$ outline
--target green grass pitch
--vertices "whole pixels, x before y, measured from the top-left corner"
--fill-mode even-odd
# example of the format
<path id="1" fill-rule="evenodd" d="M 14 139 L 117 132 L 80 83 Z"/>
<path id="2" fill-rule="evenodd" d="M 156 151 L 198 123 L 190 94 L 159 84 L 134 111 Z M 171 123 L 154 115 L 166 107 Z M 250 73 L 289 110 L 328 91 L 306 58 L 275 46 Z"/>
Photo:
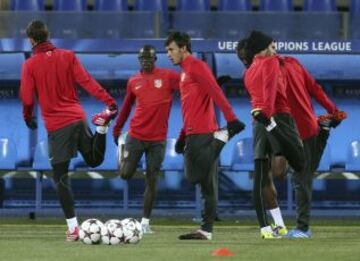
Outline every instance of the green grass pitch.
<path id="1" fill-rule="evenodd" d="M 256 226 L 255 221 L 247 221 L 236 223 L 232 221 L 219 222 L 215 228 L 214 239 L 210 241 L 181 241 L 176 238 L 180 234 L 195 229 L 198 225 L 191 222 L 162 220 L 156 221 L 152 227 L 156 234 L 146 235 L 138 245 L 118 245 L 114 246 L 98 245 L 89 246 L 78 242 L 65 242 L 65 232 L 66 228 L 62 220 L 53 221 L 45 220 L 37 220 L 33 221 L 23 219 L 7 220 L 1 219 L 0 224 L 0 261 L 15 260 L 74 260 L 79 261 L 88 260 L 104 261 L 108 260 L 125 261 L 139 260 L 143 261 L 154 260 L 180 260 L 184 261 L 201 260 L 299 260 L 303 261 L 312 260 L 360 260 L 360 221 L 337 221 L 333 223 L 328 221 L 315 221 L 313 227 L 314 239 L 292 239 L 262 240 L 259 236 L 259 230 Z M 219 248 L 228 248 L 236 255 L 231 257 L 212 257 L 211 252 Z"/>

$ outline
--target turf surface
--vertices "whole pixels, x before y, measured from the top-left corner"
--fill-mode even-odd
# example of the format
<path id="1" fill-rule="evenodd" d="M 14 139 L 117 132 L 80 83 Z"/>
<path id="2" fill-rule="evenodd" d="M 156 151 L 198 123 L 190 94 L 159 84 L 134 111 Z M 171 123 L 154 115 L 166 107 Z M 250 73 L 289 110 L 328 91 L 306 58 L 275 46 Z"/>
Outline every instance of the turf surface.
<path id="1" fill-rule="evenodd" d="M 194 223 L 179 221 L 159 221 L 152 227 L 156 234 L 146 235 L 138 245 L 120 245 L 114 246 L 96 245 L 90 246 L 77 242 L 65 242 L 65 233 L 66 227 L 58 221 L 40 220 L 33 221 L 23 220 L 2 220 L 0 222 L 0 261 L 15 260 L 98 260 L 102 261 L 109 260 L 140 260 L 144 261 L 151 260 L 180 260 L 184 261 L 199 260 L 326 260 L 360 260 L 360 221 L 345 221 L 329 222 L 315 221 L 313 228 L 314 238 L 305 240 L 301 239 L 291 240 L 287 239 L 267 240 L 260 239 L 258 229 L 252 221 L 242 222 L 238 225 L 233 222 L 222 222 L 217 225 L 213 241 L 181 241 L 176 238 L 181 233 L 190 231 L 198 226 Z M 228 248 L 236 255 L 231 257 L 212 257 L 211 252 L 219 248 Z"/>

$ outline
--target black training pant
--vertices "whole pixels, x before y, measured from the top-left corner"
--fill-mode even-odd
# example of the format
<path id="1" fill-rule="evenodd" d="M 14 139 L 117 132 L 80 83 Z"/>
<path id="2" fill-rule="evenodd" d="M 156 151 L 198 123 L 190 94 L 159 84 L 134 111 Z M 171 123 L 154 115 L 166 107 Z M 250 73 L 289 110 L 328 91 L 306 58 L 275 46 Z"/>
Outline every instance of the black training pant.
<path id="1" fill-rule="evenodd" d="M 212 232 L 214 220 L 216 216 L 217 202 L 217 174 L 216 176 L 219 155 L 225 143 L 214 138 L 212 133 L 208 134 L 196 134 L 187 136 L 186 141 L 184 157 L 185 165 L 185 174 L 188 180 L 193 184 L 199 184 L 201 188 L 202 196 L 204 200 L 204 211 L 201 229 L 208 232 Z"/>

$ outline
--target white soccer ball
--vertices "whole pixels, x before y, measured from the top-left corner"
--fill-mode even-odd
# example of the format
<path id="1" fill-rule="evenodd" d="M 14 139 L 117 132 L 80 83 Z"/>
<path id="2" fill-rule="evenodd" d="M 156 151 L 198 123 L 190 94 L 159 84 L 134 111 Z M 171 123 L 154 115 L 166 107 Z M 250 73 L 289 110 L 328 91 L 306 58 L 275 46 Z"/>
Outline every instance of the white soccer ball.
<path id="1" fill-rule="evenodd" d="M 105 228 L 106 229 L 102 230 L 101 237 L 103 244 L 112 245 L 121 244 L 119 243 L 123 242 L 123 229 L 121 221 L 116 219 L 110 219 L 112 220 L 108 220 L 105 224 Z"/>
<path id="2" fill-rule="evenodd" d="M 80 227 L 80 239 L 83 243 L 91 245 L 92 244 L 97 244 L 101 242 L 101 231 L 105 229 L 106 230 L 105 226 L 104 225 L 100 220 L 96 219 L 92 218 L 94 219 L 88 219 L 83 222 Z"/>
<path id="3" fill-rule="evenodd" d="M 135 244 L 139 242 L 142 238 L 143 234 L 142 228 L 140 222 L 133 218 L 126 218 L 121 221 L 123 228 L 124 239 L 124 243 L 128 243 Z"/>

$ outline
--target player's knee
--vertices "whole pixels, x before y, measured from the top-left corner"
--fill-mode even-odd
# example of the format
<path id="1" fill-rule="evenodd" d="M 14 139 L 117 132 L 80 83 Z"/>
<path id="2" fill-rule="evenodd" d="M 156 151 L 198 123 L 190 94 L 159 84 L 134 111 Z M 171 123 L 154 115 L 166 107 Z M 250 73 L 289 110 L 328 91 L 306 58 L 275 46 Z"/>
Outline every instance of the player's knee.
<path id="1" fill-rule="evenodd" d="M 128 168 L 121 168 L 119 172 L 120 176 L 123 180 L 130 180 L 134 174 L 135 171 L 127 169 Z"/>

